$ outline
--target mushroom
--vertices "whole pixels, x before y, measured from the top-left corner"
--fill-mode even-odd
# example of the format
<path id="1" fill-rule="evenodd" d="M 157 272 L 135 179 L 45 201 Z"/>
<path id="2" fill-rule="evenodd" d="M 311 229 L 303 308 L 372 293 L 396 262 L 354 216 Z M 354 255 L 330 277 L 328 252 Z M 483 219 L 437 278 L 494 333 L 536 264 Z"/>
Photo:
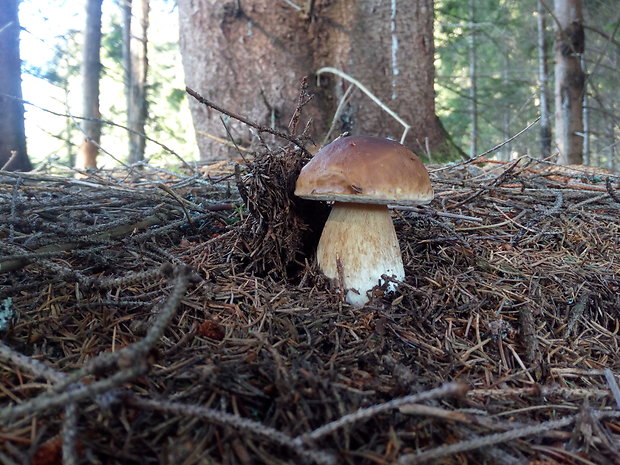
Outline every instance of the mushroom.
<path id="1" fill-rule="evenodd" d="M 393 223 L 387 205 L 412 205 L 429 203 L 433 197 L 433 191 L 427 170 L 417 156 L 404 146 L 394 141 L 375 137 L 354 136 L 335 140 L 321 149 L 302 169 L 296 183 L 295 195 L 307 199 L 334 202 L 328 219 L 324 227 L 317 249 L 317 258 L 320 269 L 328 278 L 339 281 L 346 291 L 346 302 L 357 307 L 368 303 L 370 291 L 388 281 L 387 289 L 393 292 L 396 288 L 396 281 L 402 281 L 405 275 L 402 257 Z"/>

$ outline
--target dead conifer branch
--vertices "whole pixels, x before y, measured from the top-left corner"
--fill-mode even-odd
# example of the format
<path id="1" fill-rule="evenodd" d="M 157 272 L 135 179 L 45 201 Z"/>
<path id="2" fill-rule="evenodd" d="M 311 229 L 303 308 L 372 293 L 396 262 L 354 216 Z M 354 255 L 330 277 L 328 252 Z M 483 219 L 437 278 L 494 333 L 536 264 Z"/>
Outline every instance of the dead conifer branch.
<path id="1" fill-rule="evenodd" d="M 79 402 L 87 398 L 93 398 L 100 394 L 110 394 L 114 389 L 144 373 L 148 370 L 147 356 L 162 335 L 174 313 L 189 283 L 189 271 L 181 268 L 175 271 L 174 287 L 166 303 L 142 340 L 113 354 L 104 354 L 94 359 L 81 370 L 69 376 L 55 373 L 50 369 L 42 368 L 41 364 L 14 353 L 4 345 L 0 345 L 0 355 L 12 361 L 17 361 L 20 365 L 28 368 L 38 374 L 53 378 L 56 384 L 51 391 L 42 394 L 29 401 L 16 405 L 9 406 L 0 411 L 0 423 L 6 423 L 16 418 L 27 416 L 65 405 Z M 113 363 L 118 363 L 121 370 L 109 377 L 89 384 L 84 384 L 79 381 L 85 376 L 101 370 L 103 366 L 109 367 Z"/>
<path id="2" fill-rule="evenodd" d="M 76 465 L 79 463 L 79 459 L 77 449 L 78 429 L 78 407 L 76 403 L 71 403 L 65 407 L 62 429 L 62 465 Z"/>
<path id="3" fill-rule="evenodd" d="M 607 177 L 605 182 L 606 188 L 607 191 L 609 195 L 616 203 L 620 204 L 620 196 L 616 190 L 613 186 L 610 177 Z"/>
<path id="4" fill-rule="evenodd" d="M 620 410 L 620 388 L 617 381 L 617 377 L 614 374 L 610 369 L 605 369 L 604 372 L 605 378 L 613 395 L 618 410 Z"/>
<path id="5" fill-rule="evenodd" d="M 425 463 L 455 454 L 479 449 L 511 441 L 520 438 L 537 435 L 546 432 L 559 429 L 567 426 L 577 421 L 578 415 L 576 414 L 556 420 L 551 420 L 535 425 L 523 427 L 500 433 L 479 437 L 440 447 L 416 454 L 410 454 L 404 455 L 396 462 L 400 465 L 407 465 Z M 608 412 L 595 412 L 596 418 L 615 417 L 620 417 L 620 412 Z"/>
<path id="6" fill-rule="evenodd" d="M 147 357 L 163 334 L 175 312 L 188 286 L 191 275 L 190 270 L 181 267 L 174 270 L 174 286 L 167 300 L 161 307 L 143 339 L 117 352 L 105 353 L 87 362 L 80 370 L 67 376 L 59 383 L 54 386 L 54 391 L 60 392 L 73 383 L 77 383 L 85 377 L 109 369 L 123 360 L 122 364 L 126 365 L 134 361 L 145 361 Z"/>
<path id="7" fill-rule="evenodd" d="M 257 124 L 242 116 L 232 112 L 214 103 L 200 95 L 199 93 L 188 87 L 186 87 L 186 92 L 194 98 L 200 103 L 241 122 L 251 127 L 256 129 L 261 133 L 268 133 L 293 143 L 294 144 L 301 149 L 305 151 L 305 144 L 295 136 L 264 126 Z"/>
<path id="8" fill-rule="evenodd" d="M 109 393 L 126 382 L 134 379 L 147 371 L 147 365 L 144 363 L 138 363 L 103 380 L 87 385 L 81 385 L 73 389 L 56 394 L 52 393 L 45 393 L 29 401 L 16 405 L 11 405 L 0 410 L 0 424 L 6 424 L 10 421 L 46 411 L 52 409 L 64 406 L 71 403 L 79 402 L 88 398 L 93 398 L 99 394 Z"/>
<path id="9" fill-rule="evenodd" d="M 293 450 L 297 454 L 316 463 L 328 465 L 335 463 L 334 459 L 329 453 L 309 448 L 304 445 L 297 444 L 292 437 L 258 422 L 217 410 L 194 405 L 187 405 L 180 403 L 140 398 L 136 396 L 132 396 L 126 399 L 129 404 L 140 408 L 193 418 L 199 418 L 215 424 L 226 426 L 243 433 L 257 436 L 272 442 L 278 446 Z"/>
<path id="10" fill-rule="evenodd" d="M 57 382 L 64 379 L 65 375 L 49 367 L 38 360 L 26 356 L 16 351 L 2 342 L 0 340 L 0 359 L 16 366 L 23 370 L 32 374 L 37 377 L 41 377 L 52 383 Z"/>
<path id="11" fill-rule="evenodd" d="M 560 210 L 564 202 L 564 197 L 561 191 L 556 191 L 556 198 L 554 204 L 549 208 L 544 211 L 537 213 L 525 224 L 523 228 L 518 231 L 511 241 L 512 245 L 517 245 L 521 240 L 525 233 L 533 230 L 534 226 L 541 222 L 546 218 L 557 214 Z M 535 236 L 538 237 L 543 232 L 541 231 Z"/>
<path id="12" fill-rule="evenodd" d="M 587 306 L 590 299 L 590 295 L 586 293 L 581 295 L 575 304 L 571 307 L 570 312 L 566 326 L 563 334 L 564 338 L 569 338 L 573 335 L 574 329 L 577 323 L 582 317 L 585 311 Z"/>
<path id="13" fill-rule="evenodd" d="M 498 150 L 511 142 L 526 132 L 530 129 L 537 123 L 540 121 L 540 116 L 530 123 L 524 128 L 509 138 L 484 152 L 479 154 L 472 158 L 468 157 L 468 159 L 457 164 L 449 164 L 443 167 L 433 169 L 429 172 L 436 173 L 434 172 L 444 171 L 459 166 L 464 166 L 468 164 L 472 163 Z"/>
<path id="14" fill-rule="evenodd" d="M 33 107 L 52 115 L 64 118 L 70 118 L 74 120 L 91 121 L 98 121 L 106 125 L 120 128 L 128 132 L 139 136 L 161 147 L 162 149 L 176 157 L 184 166 L 190 168 L 190 165 L 175 151 L 169 147 L 157 140 L 152 138 L 145 134 L 131 129 L 123 125 L 110 120 L 78 116 L 70 114 L 56 112 L 40 106 L 29 101 L 19 98 L 15 96 L 1 93 L 3 97 L 15 100 L 19 100 L 25 104 Z M 125 164 L 117 160 L 121 166 Z M 112 156 L 109 152 L 105 152 Z"/>
<path id="15" fill-rule="evenodd" d="M 93 240 L 107 240 L 119 237 L 129 233 L 135 230 L 144 229 L 162 222 L 166 221 L 167 217 L 157 214 L 146 218 L 136 223 L 118 226 L 104 232 L 95 235 Z M 79 243 L 75 242 L 62 243 L 44 246 L 36 249 L 35 254 L 39 254 L 39 256 L 44 256 L 48 252 L 64 252 L 79 248 Z M 31 261 L 26 258 L 0 261 L 0 273 L 12 271 L 27 265 Z"/>
<path id="16" fill-rule="evenodd" d="M 433 399 L 451 397 L 464 395 L 468 388 L 462 383 L 453 382 L 425 392 L 414 394 L 392 400 L 384 403 L 371 406 L 371 407 L 360 409 L 355 412 L 345 415 L 338 419 L 320 427 L 309 433 L 304 434 L 294 440 L 298 444 L 317 440 L 325 436 L 333 433 L 337 430 L 347 425 L 366 420 L 381 413 L 396 409 L 411 404 Z"/>

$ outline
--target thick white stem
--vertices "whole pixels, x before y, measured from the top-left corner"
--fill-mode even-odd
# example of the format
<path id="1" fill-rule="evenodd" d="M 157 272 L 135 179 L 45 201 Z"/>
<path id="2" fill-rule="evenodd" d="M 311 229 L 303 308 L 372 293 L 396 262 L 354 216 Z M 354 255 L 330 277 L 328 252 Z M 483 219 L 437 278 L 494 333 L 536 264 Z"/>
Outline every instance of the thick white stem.
<path id="1" fill-rule="evenodd" d="M 388 208 L 384 205 L 352 203 L 335 203 L 323 231 L 318 247 L 317 254 L 318 264 L 325 275 L 331 279 L 342 280 L 342 284 L 347 291 L 346 299 L 351 305 L 364 306 L 369 300 L 366 292 L 383 283 L 381 276 L 386 275 L 397 280 L 404 280 L 404 268 L 397 238 Z M 389 290 L 395 290 L 395 284 L 390 284 Z"/>

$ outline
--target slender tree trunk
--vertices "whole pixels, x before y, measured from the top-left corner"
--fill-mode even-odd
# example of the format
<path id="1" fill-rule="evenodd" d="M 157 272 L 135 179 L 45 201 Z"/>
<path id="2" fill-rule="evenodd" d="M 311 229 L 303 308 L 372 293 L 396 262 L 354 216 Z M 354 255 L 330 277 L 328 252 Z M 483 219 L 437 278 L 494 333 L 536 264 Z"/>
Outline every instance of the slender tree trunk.
<path id="1" fill-rule="evenodd" d="M 83 91 L 83 117 L 96 119 L 100 118 L 99 102 L 99 88 L 101 65 L 100 57 L 101 39 L 101 10 L 102 0 L 87 0 L 86 13 L 86 24 L 84 34 L 83 58 L 82 67 Z M 85 141 L 89 147 L 93 143 L 97 145 L 100 143 L 101 129 L 101 122 L 97 120 L 84 120 L 82 126 L 85 137 Z M 79 157 L 80 158 L 77 162 L 78 166 L 83 168 L 87 161 Z M 93 158 L 91 149 L 89 159 Z M 96 160 L 96 152 L 94 157 Z"/>
<path id="2" fill-rule="evenodd" d="M 130 46 L 131 42 L 132 4 L 132 0 L 121 0 L 120 4 L 122 16 L 122 54 L 124 73 L 125 92 L 127 108 L 129 108 L 130 100 L 129 94 L 130 84 L 130 73 L 131 63 Z"/>
<path id="3" fill-rule="evenodd" d="M 551 149 L 552 137 L 549 106 L 550 104 L 548 78 L 548 58 L 546 34 L 546 12 L 541 0 L 537 0 L 537 7 L 538 53 L 539 69 L 539 88 L 540 110 L 540 137 L 541 157 L 546 159 L 551 153 Z"/>
<path id="4" fill-rule="evenodd" d="M 24 120 L 24 108 L 22 100 L 21 77 L 21 63 L 19 49 L 19 38 L 20 28 L 18 16 L 18 0 L 4 0 L 0 8 L 0 94 L 6 94 L 7 96 L 0 95 L 0 169 L 18 171 L 26 171 L 32 168 L 31 164 L 27 155 Z"/>
<path id="5" fill-rule="evenodd" d="M 616 134 L 617 120 L 609 116 L 611 115 L 616 115 L 618 107 L 614 101 L 610 101 L 609 114 L 605 119 L 608 134 L 607 147 L 609 147 L 609 154 L 607 157 L 607 168 L 613 172 L 615 172 L 618 165 L 617 151 L 616 146 L 617 139 Z M 616 49 L 615 53 L 612 55 L 613 59 L 612 64 L 617 69 L 620 64 L 620 50 Z M 596 152 L 599 157 L 602 150 L 597 150 Z M 600 162 L 596 165 L 603 166 Z"/>
<path id="6" fill-rule="evenodd" d="M 70 168 L 76 165 L 76 155 L 75 146 L 72 141 L 72 137 L 74 129 L 73 121 L 71 117 L 67 116 L 65 119 L 65 128 L 64 133 L 65 143 L 65 147 L 67 155 L 67 164 Z M 68 80 L 64 78 L 62 82 L 65 100 L 64 101 L 65 105 L 64 106 L 66 115 L 71 115 L 71 109 L 69 103 L 69 93 L 70 95 Z"/>
<path id="7" fill-rule="evenodd" d="M 583 136 L 583 164 L 587 165 L 591 165 L 590 154 L 590 115 L 588 107 L 588 100 L 587 85 L 584 81 L 583 98 L 582 102 Z M 580 64 L 585 76 L 586 64 L 584 58 L 582 54 Z"/>
<path id="8" fill-rule="evenodd" d="M 609 154 L 607 160 L 607 168 L 613 172 L 616 172 L 617 163 L 616 138 L 616 125 L 614 119 L 609 119 L 608 126 L 608 140 Z"/>
<path id="9" fill-rule="evenodd" d="M 471 125 L 470 142 L 470 155 L 472 158 L 476 156 L 477 152 L 478 126 L 477 90 L 477 38 L 476 17 L 475 4 L 476 0 L 470 0 L 470 19 L 471 27 L 469 45 L 469 58 L 470 96 L 470 112 Z"/>
<path id="10" fill-rule="evenodd" d="M 555 102 L 556 142 L 560 153 L 559 164 L 583 164 L 583 100 L 585 76 L 581 66 L 581 57 L 585 49 L 585 37 L 583 25 L 582 0 L 555 0 L 554 13 L 557 19 L 554 49 L 555 59 Z"/>
<path id="11" fill-rule="evenodd" d="M 297 9 L 288 2 L 268 0 L 225 2 L 218 0 L 179 0 L 181 46 L 187 85 L 205 96 L 264 125 L 286 130 L 296 103 L 300 79 L 309 75 L 310 90 L 316 97 L 305 107 L 304 116 L 312 119 L 311 132 L 318 143 L 327 134 L 337 109 L 350 86 L 349 82 L 333 74 L 323 72 L 317 82 L 316 71 L 324 67 L 333 67 L 358 80 L 384 104 L 412 127 L 404 143 L 421 153 L 426 145 L 439 158 L 461 153 L 449 142 L 435 113 L 434 88 L 433 1 L 429 0 L 349 0 L 314 2 L 296 2 Z M 332 134 L 348 131 L 354 134 L 367 134 L 400 139 L 404 128 L 362 92 L 356 91 L 341 106 Z M 211 140 L 209 136 L 227 137 L 220 115 L 191 100 L 190 104 L 202 158 L 217 158 L 230 156 L 227 148 Z M 249 129 L 233 121 L 226 121 L 234 137 L 246 142 L 252 138 Z"/>
<path id="12" fill-rule="evenodd" d="M 129 163 L 135 163 L 144 159 L 145 141 L 143 135 L 147 112 L 147 78 L 148 66 L 147 49 L 148 41 L 147 37 L 149 10 L 149 0 L 128 0 L 124 8 L 125 15 L 129 9 L 129 17 L 125 17 L 124 26 L 129 29 L 124 31 L 124 39 L 130 43 L 124 43 L 124 52 L 128 55 L 125 62 L 126 68 L 127 116 L 128 128 L 134 132 L 129 132 Z"/>
<path id="13" fill-rule="evenodd" d="M 512 135 L 510 129 L 511 118 L 508 103 L 507 103 L 503 112 L 503 140 L 509 140 Z M 509 89 L 509 72 L 510 60 L 508 52 L 506 51 L 503 56 L 502 65 L 502 80 L 505 89 Z M 499 153 L 500 160 L 506 161 L 510 160 L 512 148 L 510 143 L 505 144 Z"/>

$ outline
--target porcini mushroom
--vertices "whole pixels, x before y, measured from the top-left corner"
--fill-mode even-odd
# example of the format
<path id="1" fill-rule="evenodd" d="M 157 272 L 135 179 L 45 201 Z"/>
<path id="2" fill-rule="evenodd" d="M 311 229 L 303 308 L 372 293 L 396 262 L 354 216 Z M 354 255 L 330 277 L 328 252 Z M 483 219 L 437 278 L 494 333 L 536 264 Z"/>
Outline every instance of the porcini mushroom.
<path id="1" fill-rule="evenodd" d="M 385 282 L 384 275 L 389 278 L 388 290 L 396 290 L 395 281 L 402 281 L 405 275 L 400 247 L 387 205 L 412 205 L 429 203 L 433 197 L 433 191 L 427 170 L 417 156 L 407 148 L 395 141 L 374 137 L 355 136 L 338 139 L 322 148 L 302 169 L 296 183 L 295 195 L 307 199 L 335 202 L 322 232 L 317 251 L 317 258 L 320 269 L 329 279 L 341 281 L 346 291 L 346 301 L 355 306 L 364 306 L 369 300 L 368 292 Z"/>

